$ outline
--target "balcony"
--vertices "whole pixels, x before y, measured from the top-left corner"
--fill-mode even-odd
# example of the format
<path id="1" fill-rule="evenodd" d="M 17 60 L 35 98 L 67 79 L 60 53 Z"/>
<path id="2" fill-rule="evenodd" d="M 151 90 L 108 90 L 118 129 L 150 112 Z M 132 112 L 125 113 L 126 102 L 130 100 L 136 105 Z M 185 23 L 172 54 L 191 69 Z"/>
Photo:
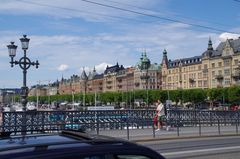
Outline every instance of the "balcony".
<path id="1" fill-rule="evenodd" d="M 134 86 L 139 87 L 140 83 L 138 82 L 134 84 L 136 85 Z"/>
<path id="2" fill-rule="evenodd" d="M 207 70 L 206 68 L 201 71 L 204 73 L 208 73 L 208 68 Z"/>
<path id="3" fill-rule="evenodd" d="M 140 76 L 140 79 L 143 80 L 148 80 L 149 78 L 149 76 Z"/>
<path id="4" fill-rule="evenodd" d="M 113 82 L 111 81 L 107 81 L 107 84 L 111 84 Z"/>
<path id="5" fill-rule="evenodd" d="M 236 72 L 232 74 L 232 76 L 233 80 L 238 81 L 240 78 L 240 73 L 236 73 Z"/>
<path id="6" fill-rule="evenodd" d="M 118 79 L 118 82 L 121 83 L 122 81 L 122 79 Z"/>
<path id="7" fill-rule="evenodd" d="M 111 86 L 107 86 L 107 89 L 111 89 L 113 87 Z"/>
<path id="8" fill-rule="evenodd" d="M 224 79 L 223 75 L 216 75 L 215 77 L 218 81 L 222 81 Z"/>
<path id="9" fill-rule="evenodd" d="M 162 74 L 162 77 L 166 77 L 168 75 L 166 74 Z"/>
<path id="10" fill-rule="evenodd" d="M 195 84 L 195 80 L 193 78 L 189 78 L 189 83 L 193 84 L 194 82 Z"/>

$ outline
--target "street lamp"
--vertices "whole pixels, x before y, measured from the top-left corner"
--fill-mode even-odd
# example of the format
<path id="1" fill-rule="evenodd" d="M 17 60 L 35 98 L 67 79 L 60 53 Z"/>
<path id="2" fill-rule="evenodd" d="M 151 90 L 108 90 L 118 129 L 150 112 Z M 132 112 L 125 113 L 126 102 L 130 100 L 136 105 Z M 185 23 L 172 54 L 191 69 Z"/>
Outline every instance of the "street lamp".
<path id="1" fill-rule="evenodd" d="M 22 57 L 17 61 L 15 60 L 14 62 L 14 57 L 16 56 L 16 52 L 17 46 L 13 44 L 15 43 L 13 42 L 12 41 L 10 45 L 7 45 L 9 53 L 10 58 L 11 56 L 11 60 L 10 63 L 12 68 L 15 65 L 19 65 L 20 67 L 23 71 L 23 85 L 21 89 L 22 91 L 21 95 L 22 97 L 21 101 L 23 106 L 23 125 L 22 130 L 23 134 L 25 134 L 26 128 L 26 115 L 25 113 L 26 109 L 28 92 L 28 88 L 26 84 L 26 80 L 27 70 L 28 68 L 29 70 L 30 66 L 36 66 L 37 69 L 39 65 L 38 59 L 36 62 L 31 62 L 31 60 L 26 56 L 26 52 L 28 48 L 30 39 L 26 37 L 28 36 L 24 34 L 22 38 L 20 38 L 22 48 L 24 52 L 24 56 Z"/>

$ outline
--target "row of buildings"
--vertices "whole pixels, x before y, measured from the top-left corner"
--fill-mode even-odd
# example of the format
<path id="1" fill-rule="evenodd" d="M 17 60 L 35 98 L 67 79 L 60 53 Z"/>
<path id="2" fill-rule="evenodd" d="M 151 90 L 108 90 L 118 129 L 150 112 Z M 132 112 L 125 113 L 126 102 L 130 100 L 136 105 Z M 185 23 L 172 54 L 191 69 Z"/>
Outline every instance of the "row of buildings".
<path id="1" fill-rule="evenodd" d="M 156 89 L 171 90 L 180 89 L 205 88 L 228 87 L 232 85 L 236 85 L 239 83 L 240 75 L 240 37 L 237 39 L 228 39 L 224 42 L 221 42 L 214 50 L 210 37 L 205 51 L 200 55 L 192 57 L 173 60 L 169 59 L 168 58 L 166 49 L 163 52 L 161 64 L 152 63 L 148 57 L 146 51 L 143 52 L 137 64 L 133 67 L 124 68 L 122 65 L 117 64 L 113 66 L 107 66 L 104 72 L 100 74 L 96 72 L 95 68 L 87 74 L 85 70 L 83 70 L 80 76 L 74 75 L 67 79 L 62 78 L 61 80 L 46 86 L 36 86 L 30 89 L 29 96 L 44 95 L 62 94 L 83 93 L 105 92 L 124 91 L 129 91 L 145 89 Z"/>
<path id="2" fill-rule="evenodd" d="M 0 106 L 3 105 L 10 104 L 8 103 L 16 102 L 16 95 L 20 95 L 21 93 L 21 89 L 17 88 L 3 88 L 5 89 L 0 89 Z"/>

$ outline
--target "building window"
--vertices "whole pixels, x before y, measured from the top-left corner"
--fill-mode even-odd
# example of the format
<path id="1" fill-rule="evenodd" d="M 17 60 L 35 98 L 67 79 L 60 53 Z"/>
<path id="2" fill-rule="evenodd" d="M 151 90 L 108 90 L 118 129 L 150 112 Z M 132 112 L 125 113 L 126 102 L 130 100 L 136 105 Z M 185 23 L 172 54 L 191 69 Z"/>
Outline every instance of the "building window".
<path id="1" fill-rule="evenodd" d="M 203 73 L 203 78 L 207 78 L 208 74 L 209 73 Z"/>
<path id="2" fill-rule="evenodd" d="M 212 76 L 215 76 L 215 71 L 212 71 Z"/>
<path id="3" fill-rule="evenodd" d="M 215 68 L 215 63 L 212 63 L 212 68 Z"/>
<path id="4" fill-rule="evenodd" d="M 207 83 L 208 83 L 206 80 L 203 82 L 203 86 L 206 87 L 207 87 Z"/>
<path id="5" fill-rule="evenodd" d="M 224 66 L 230 66 L 230 60 L 229 59 L 225 59 L 224 62 Z"/>
<path id="6" fill-rule="evenodd" d="M 201 70 L 201 65 L 199 65 L 198 68 L 198 70 Z"/>
<path id="7" fill-rule="evenodd" d="M 202 87 L 202 81 L 198 81 L 198 87 Z"/>
<path id="8" fill-rule="evenodd" d="M 228 47 L 226 50 L 226 55 L 227 57 L 230 53 L 230 49 Z"/>
<path id="9" fill-rule="evenodd" d="M 198 73 L 198 79 L 202 78 L 202 73 Z"/>
<path id="10" fill-rule="evenodd" d="M 171 81 L 171 77 L 168 77 L 168 81 Z"/>
<path id="11" fill-rule="evenodd" d="M 216 84 L 216 80 L 214 79 L 212 79 L 212 85 L 215 86 Z"/>
<path id="12" fill-rule="evenodd" d="M 225 85 L 230 85 L 230 80 L 231 79 L 227 78 L 223 81 L 225 81 Z"/>
<path id="13" fill-rule="evenodd" d="M 222 75 L 222 70 L 218 70 L 218 75 Z"/>
<path id="14" fill-rule="evenodd" d="M 235 59 L 234 61 L 234 65 L 238 65 L 238 59 Z"/>
<path id="15" fill-rule="evenodd" d="M 184 80 L 186 80 L 186 74 L 184 74 Z"/>
<path id="16" fill-rule="evenodd" d="M 204 64 L 204 69 L 207 69 L 208 68 L 207 64 Z"/>
<path id="17" fill-rule="evenodd" d="M 218 66 L 221 67 L 222 67 L 222 62 L 218 62 Z"/>
<path id="18" fill-rule="evenodd" d="M 226 69 L 225 68 L 224 73 L 225 76 L 229 76 L 230 74 L 230 69 Z"/>

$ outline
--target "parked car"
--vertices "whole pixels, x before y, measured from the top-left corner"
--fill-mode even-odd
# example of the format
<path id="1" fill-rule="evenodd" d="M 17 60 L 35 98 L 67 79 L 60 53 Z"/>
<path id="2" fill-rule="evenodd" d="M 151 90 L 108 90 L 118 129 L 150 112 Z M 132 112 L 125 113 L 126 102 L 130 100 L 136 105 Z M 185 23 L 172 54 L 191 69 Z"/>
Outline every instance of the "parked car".
<path id="1" fill-rule="evenodd" d="M 109 137 L 100 136 L 96 135 L 91 135 L 87 134 L 77 131 L 70 130 L 68 131 L 63 131 L 59 134 L 55 135 L 47 134 L 43 134 L 20 136 L 11 136 L 7 137 L 6 133 L 1 135 L 6 137 L 0 138 L 0 159 L 64 159 L 164 159 L 164 157 L 152 150 L 146 147 L 126 141 Z"/>

